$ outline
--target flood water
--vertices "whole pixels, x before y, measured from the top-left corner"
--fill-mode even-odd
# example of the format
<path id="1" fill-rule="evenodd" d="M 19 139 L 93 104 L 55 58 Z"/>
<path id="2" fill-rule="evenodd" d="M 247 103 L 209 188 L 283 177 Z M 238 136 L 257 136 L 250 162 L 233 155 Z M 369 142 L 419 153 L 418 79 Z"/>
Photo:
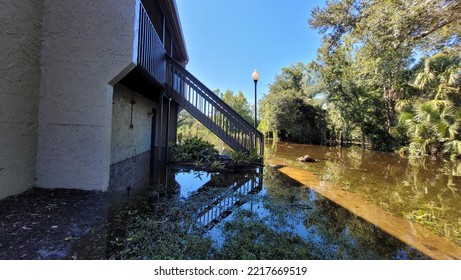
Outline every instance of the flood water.
<path id="1" fill-rule="evenodd" d="M 426 255 L 408 245 L 418 246 L 386 231 L 356 215 L 354 211 L 343 204 L 339 205 L 316 192 L 316 188 L 308 183 L 301 183 L 290 178 L 276 168 L 269 165 L 241 173 L 209 173 L 174 169 L 161 166 L 150 173 L 147 154 L 145 168 L 140 168 L 139 161 L 127 161 L 126 165 L 114 170 L 114 174 L 121 170 L 130 177 L 114 178 L 115 186 L 109 191 L 108 210 L 102 214 L 106 220 L 76 243 L 69 252 L 81 259 L 331 259 L 428 259 Z M 342 191 L 361 197 L 365 202 L 378 208 L 391 213 L 404 221 L 411 220 L 439 236 L 450 239 L 456 248 L 460 245 L 461 219 L 460 186 L 461 166 L 451 162 L 439 160 L 412 161 L 391 153 L 364 151 L 358 147 L 340 148 L 279 143 L 274 149 L 269 149 L 266 155 L 266 163 L 273 162 L 306 170 L 313 174 L 323 182 L 334 184 Z M 318 160 L 312 163 L 299 163 L 294 159 L 307 154 Z M 442 250 L 429 242 L 424 245 L 432 251 Z M 456 253 L 445 252 L 449 258 L 459 258 L 458 249 Z"/>
<path id="2" fill-rule="evenodd" d="M 113 166 L 109 192 L 103 193 L 36 189 L 0 202 L 2 233 L 0 259 L 276 259 L 424 259 L 429 258 L 460 259 L 461 206 L 460 187 L 461 165 L 439 160 L 412 161 L 393 154 L 365 151 L 355 147 L 345 149 L 282 143 L 266 152 L 266 163 L 282 163 L 288 167 L 273 167 L 269 164 L 246 172 L 233 172 L 210 173 L 173 169 L 160 164 L 151 164 L 149 153 Z M 299 163 L 294 159 L 307 153 L 319 161 L 311 163 Z M 385 226 L 380 223 L 381 212 L 390 213 L 399 219 L 384 220 Z M 388 226 L 404 231 L 405 238 L 390 230 Z M 342 201 L 332 198 L 337 193 Z M 420 243 L 414 243 L 419 238 L 426 238 Z M 351 199 L 358 203 L 351 207 Z M 372 219 L 365 213 L 371 213 Z"/>
<path id="3" fill-rule="evenodd" d="M 398 216 L 412 221 L 424 226 L 440 236 L 446 237 L 461 246 L 461 162 L 457 161 L 453 162 L 444 160 L 427 158 L 418 160 L 405 159 L 396 154 L 363 150 L 359 147 L 344 148 L 293 144 L 289 143 L 280 143 L 271 149 L 268 157 L 278 162 L 307 170 L 324 180 L 332 182 L 345 190 L 359 195 L 368 201 Z M 294 159 L 307 154 L 318 160 L 314 163 L 299 163 Z"/>
<path id="4" fill-rule="evenodd" d="M 191 171 L 165 170 L 166 178 L 162 183 L 153 184 L 121 210 L 114 213 L 106 228 L 106 257 L 112 259 L 291 259 L 426 259 L 427 257 L 371 224 L 354 215 L 308 188 L 280 173 L 274 168 L 267 166 L 250 172 L 240 173 L 210 173 Z M 99 258 L 102 256 L 91 256 L 91 252 L 84 258 Z"/>

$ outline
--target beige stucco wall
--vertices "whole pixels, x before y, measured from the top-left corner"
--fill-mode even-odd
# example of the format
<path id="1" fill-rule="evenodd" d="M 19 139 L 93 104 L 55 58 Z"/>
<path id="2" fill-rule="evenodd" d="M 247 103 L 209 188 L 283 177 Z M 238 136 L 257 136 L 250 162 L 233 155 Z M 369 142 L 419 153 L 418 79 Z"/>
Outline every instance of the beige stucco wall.
<path id="1" fill-rule="evenodd" d="M 134 67 L 133 60 L 135 33 L 135 20 L 138 7 L 136 0 L 78 0 L 44 0 L 42 49 L 41 56 L 42 72 L 39 99 L 39 116 L 37 170 L 37 186 L 49 188 L 75 188 L 93 190 L 107 190 L 109 178 L 113 84 L 127 72 Z"/>
<path id="2" fill-rule="evenodd" d="M 40 41 L 41 37 L 43 0 L 17 0 L 13 1 L 0 1 L 0 116 L 0 198 L 19 193 L 33 186 L 35 182 L 35 171 L 37 136 L 38 93 L 40 70 Z"/>

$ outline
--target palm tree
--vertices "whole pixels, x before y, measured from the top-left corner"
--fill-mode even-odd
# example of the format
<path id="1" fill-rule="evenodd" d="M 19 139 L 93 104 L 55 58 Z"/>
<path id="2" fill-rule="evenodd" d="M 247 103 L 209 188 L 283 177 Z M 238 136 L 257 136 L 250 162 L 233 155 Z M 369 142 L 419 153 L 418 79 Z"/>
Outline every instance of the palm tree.
<path id="1" fill-rule="evenodd" d="M 461 97 L 460 99 L 461 76 L 460 57 L 449 60 L 451 63 L 445 64 L 443 68 L 440 72 L 431 71 L 430 62 L 430 58 L 425 58 L 425 64 L 424 71 L 417 75 L 413 86 L 424 92 L 434 96 L 432 100 L 425 100 L 418 102 L 407 111 L 402 114 L 400 118 L 400 123 L 405 125 L 411 140 L 408 150 L 412 155 L 420 156 L 427 155 L 446 154 L 455 157 L 461 156 L 461 138 L 459 133 L 461 129 Z M 439 55 L 436 59 L 442 59 L 447 60 L 447 58 Z"/>

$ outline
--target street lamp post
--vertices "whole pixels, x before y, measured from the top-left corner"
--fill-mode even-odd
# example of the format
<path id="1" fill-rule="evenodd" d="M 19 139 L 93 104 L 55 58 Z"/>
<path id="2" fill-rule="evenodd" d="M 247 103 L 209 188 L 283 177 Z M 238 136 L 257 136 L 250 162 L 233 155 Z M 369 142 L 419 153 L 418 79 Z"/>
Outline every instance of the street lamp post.
<path id="1" fill-rule="evenodd" d="M 255 108 L 254 117 L 254 127 L 257 128 L 257 83 L 259 79 L 259 75 L 256 69 L 255 69 L 252 74 L 252 78 L 254 82 L 255 86 L 255 97 L 254 110 Z"/>
<path id="2" fill-rule="evenodd" d="M 328 104 L 326 103 L 324 103 L 321 108 L 323 112 L 321 136 L 321 145 L 322 147 L 325 143 L 324 142 L 326 126 L 326 112 L 328 108 Z"/>

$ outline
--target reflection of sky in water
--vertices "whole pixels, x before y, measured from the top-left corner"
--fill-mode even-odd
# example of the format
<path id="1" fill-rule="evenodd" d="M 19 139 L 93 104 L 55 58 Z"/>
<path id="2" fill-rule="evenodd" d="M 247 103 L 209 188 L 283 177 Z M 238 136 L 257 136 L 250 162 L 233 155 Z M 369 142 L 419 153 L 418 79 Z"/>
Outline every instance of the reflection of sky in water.
<path id="1" fill-rule="evenodd" d="M 337 244 L 331 244 L 325 240 L 317 225 L 314 224 L 307 227 L 303 222 L 305 215 L 301 214 L 303 213 L 309 214 L 301 209 L 299 215 L 292 216 L 288 214 L 284 215 L 283 224 L 277 223 L 274 219 L 273 214 L 270 210 L 266 208 L 262 202 L 265 196 L 270 196 L 266 191 L 264 187 L 263 190 L 259 193 L 250 198 L 248 202 L 244 204 L 238 209 L 235 211 L 240 211 L 244 210 L 252 212 L 261 219 L 266 221 L 266 224 L 277 231 L 286 231 L 299 236 L 305 240 L 314 244 L 318 247 L 323 247 L 323 250 L 329 250 L 333 252 L 337 250 Z M 219 247 L 223 245 L 223 226 L 225 222 L 232 222 L 234 215 L 233 213 L 221 223 L 210 231 L 211 236 L 217 243 Z M 316 192 L 309 190 L 305 190 L 309 193 L 308 195 L 310 202 L 314 201 L 316 197 Z M 343 233 L 349 238 L 349 232 L 347 228 Z M 285 210 L 280 207 L 280 214 Z M 287 202 L 287 207 L 289 207 L 289 203 Z"/>
<path id="2" fill-rule="evenodd" d="M 188 172 L 181 172 L 176 174 L 175 179 L 177 183 L 181 186 L 180 190 L 180 194 L 181 198 L 187 198 L 193 192 L 197 190 L 210 180 L 210 175 L 211 174 L 203 172 L 192 171 Z"/>
<path id="3" fill-rule="evenodd" d="M 239 210 L 251 213 L 252 217 L 264 222 L 266 226 L 275 232 L 280 233 L 285 232 L 302 238 L 313 251 L 309 252 L 316 258 L 351 259 L 405 259 L 413 257 L 419 258 L 424 256 L 413 255 L 409 256 L 405 245 L 384 233 L 378 233 L 378 229 L 372 230 L 372 237 L 366 236 L 370 226 L 365 221 L 361 221 L 347 211 L 329 202 L 312 190 L 279 178 L 271 180 L 272 175 L 262 181 L 266 184 L 254 193 L 236 193 L 241 186 L 233 185 L 233 187 L 222 186 L 217 197 L 202 201 L 211 203 L 208 214 L 220 220 L 217 224 L 207 231 L 217 247 L 221 248 L 226 241 L 225 227 L 227 223 L 232 223 L 237 219 Z M 182 199 L 197 201 L 191 195 L 212 179 L 210 175 L 204 172 L 181 172 L 176 175 L 176 181 L 180 186 L 180 194 Z M 220 202 L 232 196 L 238 201 L 243 202 L 229 205 L 221 206 Z M 241 182 L 242 186 L 251 186 L 256 187 L 259 183 L 249 178 Z M 225 211 L 230 211 L 230 215 L 223 217 L 218 215 Z M 203 195 L 207 196 L 206 192 L 200 192 L 200 196 Z M 206 209 L 206 205 L 201 205 L 202 209 Z"/>

